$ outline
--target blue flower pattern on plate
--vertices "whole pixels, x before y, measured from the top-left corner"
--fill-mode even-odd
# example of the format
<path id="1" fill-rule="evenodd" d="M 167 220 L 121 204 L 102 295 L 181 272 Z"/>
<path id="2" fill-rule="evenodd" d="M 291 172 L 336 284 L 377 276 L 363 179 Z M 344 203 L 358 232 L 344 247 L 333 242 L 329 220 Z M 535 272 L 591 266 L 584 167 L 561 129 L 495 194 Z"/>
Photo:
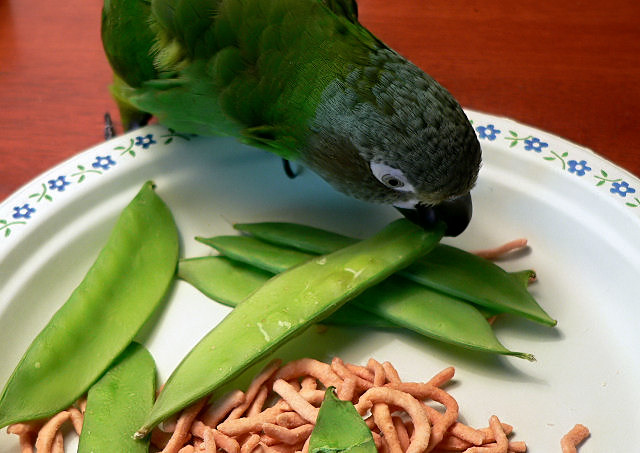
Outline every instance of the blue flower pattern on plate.
<path id="1" fill-rule="evenodd" d="M 96 160 L 92 163 L 92 167 L 98 169 L 108 170 L 111 167 L 116 164 L 114 160 L 112 159 L 110 155 L 106 156 L 96 156 Z"/>
<path id="2" fill-rule="evenodd" d="M 105 171 L 117 164 L 111 154 L 94 156 L 93 161 L 90 165 L 90 169 L 84 165 L 78 164 L 76 173 L 69 175 L 59 175 L 55 177 L 50 176 L 43 182 L 39 183 L 41 187 L 38 192 L 30 195 L 30 199 L 38 196 L 38 202 L 42 199 L 46 199 L 52 202 L 52 197 L 47 193 L 47 189 L 53 192 L 64 192 L 71 185 L 75 185 L 83 181 L 88 173 L 101 175 L 103 170 Z M 33 216 L 37 209 L 29 203 L 12 207 L 13 212 L 9 214 L 15 221 L 9 222 L 0 218 L 0 229 L 4 232 L 3 237 L 9 237 L 13 231 L 9 226 L 21 225 L 25 225 Z M 147 134 L 135 137 L 135 139 L 130 139 L 130 147 L 137 146 L 146 150 L 157 143 L 154 138 L 154 134 Z M 184 136 L 170 131 L 173 136 L 189 140 L 189 136 Z M 135 158 L 135 153 L 130 154 Z"/>
<path id="3" fill-rule="evenodd" d="M 542 142 L 539 138 L 535 137 L 530 137 L 532 138 L 525 139 L 524 142 L 524 149 L 530 151 L 532 150 L 536 152 L 541 152 L 543 148 L 548 147 L 548 143 L 544 142 Z"/>
<path id="4" fill-rule="evenodd" d="M 24 218 L 25 219 L 29 219 L 31 216 L 36 210 L 36 209 L 31 207 L 27 202 L 26 204 L 25 204 L 21 206 L 17 206 L 13 208 L 14 210 L 13 218 L 18 219 Z"/>
<path id="5" fill-rule="evenodd" d="M 58 178 L 54 179 L 48 181 L 49 189 L 54 190 L 56 190 L 60 192 L 64 191 L 67 185 L 71 184 L 70 182 L 66 181 L 66 177 L 64 176 L 59 176 Z"/>
<path id="6" fill-rule="evenodd" d="M 574 173 L 578 176 L 584 176 L 586 172 L 591 171 L 591 167 L 587 166 L 586 160 L 577 161 L 575 160 L 570 160 L 567 162 L 568 166 L 568 170 L 570 173 Z"/>
<path id="7" fill-rule="evenodd" d="M 635 193 L 636 191 L 634 188 L 630 187 L 628 182 L 624 181 L 620 181 L 622 182 L 613 182 L 610 191 L 612 193 L 620 195 L 622 197 L 626 197 L 627 194 Z"/>
<path id="8" fill-rule="evenodd" d="M 602 186 L 608 188 L 610 193 L 617 195 L 622 199 L 633 199 L 624 205 L 634 208 L 640 208 L 640 200 L 634 195 L 628 196 L 637 192 L 637 188 L 632 187 L 630 183 L 614 175 L 609 175 L 607 171 L 599 166 L 594 172 L 586 160 L 573 159 L 567 160 L 569 152 L 559 153 L 551 149 L 550 145 L 539 138 L 528 134 L 522 134 L 517 131 L 509 130 L 510 137 L 504 137 L 511 141 L 509 148 L 515 147 L 521 142 L 524 150 L 538 152 L 545 161 L 562 162 L 562 169 L 577 176 L 581 177 L 592 171 L 598 187 Z M 94 161 L 89 165 L 93 169 L 88 169 L 83 165 L 78 165 L 78 172 L 68 175 L 60 175 L 39 184 L 43 188 L 29 198 L 39 197 L 37 201 L 44 198 L 51 201 L 52 197 L 46 193 L 46 187 L 51 191 L 63 192 L 70 186 L 82 182 L 87 174 L 91 173 L 100 175 L 104 171 L 109 169 L 117 163 L 110 154 L 93 156 Z M 22 205 L 13 206 L 13 213 L 6 213 L 15 219 L 12 223 L 0 218 L 0 230 L 4 230 L 4 237 L 9 237 L 13 231 L 8 226 L 27 224 L 37 210 L 29 202 Z M 157 143 L 153 134 L 146 134 L 127 139 L 129 148 L 124 145 L 116 146 L 115 150 L 125 150 L 119 156 L 128 155 L 136 157 L 133 147 L 148 149 Z M 475 127 L 479 139 L 494 141 L 503 132 L 493 123 Z M 188 136 L 177 134 L 172 129 L 169 133 L 160 137 L 170 137 L 163 144 L 169 144 L 174 136 L 189 140 Z M 80 177 L 76 180 L 69 180 L 75 177 Z"/>
<path id="9" fill-rule="evenodd" d="M 497 135 L 501 133 L 501 130 L 496 129 L 493 124 L 490 124 L 486 126 L 479 126 L 476 128 L 478 135 L 480 139 L 486 139 L 492 141 L 496 139 Z"/>
<path id="10" fill-rule="evenodd" d="M 135 144 L 136 146 L 140 146 L 144 149 L 150 148 L 149 147 L 149 146 L 156 143 L 156 142 L 153 138 L 153 134 L 148 134 L 145 136 L 137 136 L 135 140 Z"/>

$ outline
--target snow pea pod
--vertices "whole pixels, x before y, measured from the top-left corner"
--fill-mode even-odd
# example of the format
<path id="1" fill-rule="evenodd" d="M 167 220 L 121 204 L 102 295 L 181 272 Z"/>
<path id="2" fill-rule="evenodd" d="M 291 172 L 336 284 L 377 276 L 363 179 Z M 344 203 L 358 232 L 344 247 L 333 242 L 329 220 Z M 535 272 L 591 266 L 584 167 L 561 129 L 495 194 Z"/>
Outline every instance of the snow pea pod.
<path id="1" fill-rule="evenodd" d="M 78 447 L 78 453 L 107 452 L 147 453 L 149 449 L 149 441 L 134 440 L 131 434 L 140 424 L 152 406 L 155 398 L 156 370 L 154 360 L 148 351 L 138 343 L 131 343 L 110 369 L 89 389 L 84 421 Z"/>
<path id="2" fill-rule="evenodd" d="M 103 248 L 82 281 L 31 344 L 6 384 L 0 399 L 0 427 L 17 422 L 50 416 L 68 407 L 91 386 L 121 352 L 129 345 L 133 338 L 160 303 L 173 280 L 178 258 L 178 233 L 169 209 L 155 193 L 151 183 L 146 183 L 118 218 Z"/>
<path id="3" fill-rule="evenodd" d="M 514 277 L 490 261 L 455 247 L 440 243 L 438 248 L 433 250 L 428 259 L 416 263 L 411 270 L 403 274 L 406 278 L 441 291 L 446 291 L 477 304 L 491 309 L 523 316 L 533 321 L 550 326 L 556 325 L 557 321 L 549 316 L 540 306 L 526 288 L 521 277 Z"/>
<path id="4" fill-rule="evenodd" d="M 536 280 L 536 271 L 529 269 L 519 271 L 509 272 L 509 275 L 519 284 L 524 288 L 528 288 L 529 284 Z"/>
<path id="5" fill-rule="evenodd" d="M 266 282 L 273 274 L 241 262 L 232 260 L 223 256 L 207 256 L 179 260 L 177 277 L 189 283 L 208 297 L 220 303 L 233 307 L 237 305 Z M 350 304 L 346 304 L 321 322 L 324 324 L 353 327 L 386 328 L 398 328 L 399 326 L 371 313 L 357 308 Z"/>
<path id="6" fill-rule="evenodd" d="M 325 391 L 325 396 L 320 408 L 315 426 L 310 439 L 308 451 L 312 453 L 377 453 L 372 433 L 351 402 L 338 399 L 334 392 L 334 388 L 330 387 Z"/>
<path id="7" fill-rule="evenodd" d="M 372 237 L 330 254 L 316 257 L 273 277 L 234 309 L 195 346 L 172 373 L 143 425 L 136 433 L 136 437 L 143 437 L 162 420 L 218 388 L 313 323 L 327 316 L 349 300 L 431 250 L 443 235 L 444 225 L 438 225 L 433 231 L 426 231 L 402 218 L 390 224 Z"/>
<path id="8" fill-rule="evenodd" d="M 518 279 L 514 278 L 493 262 L 457 248 L 439 243 L 432 252 L 400 272 L 402 276 L 415 282 L 498 312 L 512 313 L 546 325 L 552 326 L 558 323 L 545 312 Z M 235 224 L 236 229 L 267 241 L 312 253 L 327 253 L 345 246 L 357 240 L 340 234 L 300 224 L 273 222 Z"/>
<path id="9" fill-rule="evenodd" d="M 535 360 L 531 354 L 512 351 L 503 346 L 496 337 L 491 327 L 481 312 L 470 304 L 426 287 L 393 275 L 353 299 L 350 304 L 381 317 L 397 325 L 428 337 L 467 348 L 477 350 L 515 356 L 529 360 Z M 296 252 L 299 262 L 294 262 L 289 254 L 281 247 L 248 236 L 218 236 L 210 238 L 199 238 L 200 241 L 215 248 L 222 254 L 263 269 L 280 272 L 304 262 L 314 255 Z"/>
<path id="10" fill-rule="evenodd" d="M 189 283 L 209 298 L 228 306 L 234 307 L 265 283 L 274 274 L 264 270 L 248 265 L 239 261 L 235 261 L 223 256 L 206 256 L 179 260 L 177 277 Z"/>

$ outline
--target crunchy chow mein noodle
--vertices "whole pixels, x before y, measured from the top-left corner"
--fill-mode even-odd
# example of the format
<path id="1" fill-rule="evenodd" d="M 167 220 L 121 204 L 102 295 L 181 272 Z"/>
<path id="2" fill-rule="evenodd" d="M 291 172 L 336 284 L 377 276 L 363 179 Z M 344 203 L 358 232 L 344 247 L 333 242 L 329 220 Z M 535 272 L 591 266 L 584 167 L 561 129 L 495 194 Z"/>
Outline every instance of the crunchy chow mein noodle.
<path id="1" fill-rule="evenodd" d="M 577 453 L 577 446 L 585 440 L 590 434 L 588 428 L 580 424 L 576 424 L 561 440 L 560 445 L 561 443 L 562 453 Z"/>
<path id="2" fill-rule="evenodd" d="M 456 372 L 453 367 L 448 367 L 423 382 L 404 382 L 395 368 L 388 362 L 380 363 L 371 358 L 365 366 L 346 363 L 335 357 L 330 364 L 306 358 L 283 364 L 274 360 L 254 379 L 245 392 L 233 391 L 212 402 L 202 399 L 153 430 L 151 437 L 152 451 L 166 453 L 308 453 L 309 441 L 326 388 L 333 386 L 341 399 L 352 402 L 370 429 L 379 453 L 465 452 L 470 453 L 524 453 L 527 449 L 525 442 L 509 440 L 514 428 L 492 414 L 486 427 L 474 428 L 459 421 L 459 404 L 445 388 Z M 19 436 L 21 453 L 63 452 L 61 428 L 68 422 L 77 433 L 81 433 L 84 404 L 82 400 L 75 406 L 44 421 L 13 424 L 8 427 L 8 433 Z M 577 446 L 589 436 L 588 428 L 577 425 L 561 439 L 562 453 L 575 453 Z"/>

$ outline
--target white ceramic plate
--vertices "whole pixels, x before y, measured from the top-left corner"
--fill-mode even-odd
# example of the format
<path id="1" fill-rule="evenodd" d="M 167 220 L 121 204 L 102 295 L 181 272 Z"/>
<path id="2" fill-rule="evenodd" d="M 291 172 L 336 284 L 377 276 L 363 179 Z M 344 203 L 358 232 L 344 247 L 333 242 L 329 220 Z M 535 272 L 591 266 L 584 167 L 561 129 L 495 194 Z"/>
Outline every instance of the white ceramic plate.
<path id="1" fill-rule="evenodd" d="M 469 111 L 483 147 L 484 163 L 474 197 L 474 218 L 467 232 L 449 242 L 467 249 L 485 248 L 516 237 L 528 237 L 531 250 L 499 264 L 508 269 L 535 268 L 540 280 L 530 288 L 543 307 L 560 322 L 555 329 L 505 317 L 495 325 L 499 337 L 508 348 L 535 353 L 538 362 L 467 352 L 408 334 L 336 329 L 321 333 L 312 328 L 290 346 L 290 350 L 326 359 L 335 354 L 354 362 L 366 362 L 367 357 L 392 361 L 406 379 L 424 379 L 450 364 L 457 368 L 456 384 L 450 389 L 461 405 L 462 419 L 475 426 L 485 426 L 492 413 L 516 427 L 515 440 L 526 440 L 532 453 L 559 452 L 559 438 L 576 423 L 586 424 L 593 432 L 580 453 L 626 451 L 638 444 L 640 363 L 638 359 L 640 308 L 637 298 L 640 269 L 640 181 L 590 151 L 538 130 L 508 120 Z M 193 236 L 233 233 L 231 223 L 272 220 L 298 221 L 358 236 L 372 233 L 397 216 L 395 210 L 358 202 L 337 193 L 308 170 L 292 181 L 284 175 L 279 158 L 228 139 L 184 137 L 158 126 L 149 126 L 86 151 L 33 180 L 0 205 L 0 385 L 4 385 L 25 349 L 86 273 L 117 216 L 146 180 L 155 180 L 158 193 L 172 209 L 182 236 L 182 257 L 211 254 L 210 249 L 194 241 Z M 228 309 L 210 301 L 181 281 L 171 295 L 168 304 L 142 338 L 155 357 L 163 381 L 200 337 L 223 318 Z M 0 452 L 18 452 L 15 437 L 0 433 Z"/>

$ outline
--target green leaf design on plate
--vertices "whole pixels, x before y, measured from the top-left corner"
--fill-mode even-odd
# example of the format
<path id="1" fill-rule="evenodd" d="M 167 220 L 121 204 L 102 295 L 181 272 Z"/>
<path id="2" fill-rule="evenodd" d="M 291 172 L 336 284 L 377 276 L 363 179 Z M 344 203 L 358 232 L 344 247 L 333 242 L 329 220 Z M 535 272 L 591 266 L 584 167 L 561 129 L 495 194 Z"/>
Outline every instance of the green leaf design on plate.
<path id="1" fill-rule="evenodd" d="M 600 172 L 601 175 L 594 175 L 594 178 L 599 181 L 596 183 L 596 187 L 602 186 L 603 185 L 607 182 L 618 182 L 622 181 L 622 178 L 610 178 L 607 172 L 603 169 L 601 169 Z"/>
<path id="2" fill-rule="evenodd" d="M 2 219 L 0 219 L 0 231 L 2 231 L 5 238 L 10 236 L 10 235 L 12 231 L 11 227 L 15 225 L 27 224 L 26 223 L 25 221 L 14 221 L 10 222 L 6 220 Z"/>
<path id="3" fill-rule="evenodd" d="M 548 156 L 544 157 L 544 159 L 550 161 L 554 160 L 558 160 L 560 161 L 562 170 L 566 170 L 566 162 L 565 158 L 568 156 L 568 152 L 563 152 L 565 153 L 559 154 L 552 150 L 548 151 L 550 152 L 552 156 Z"/>
<path id="4" fill-rule="evenodd" d="M 28 197 L 31 198 L 35 198 L 38 203 L 44 199 L 45 200 L 49 201 L 53 201 L 53 198 L 48 194 L 48 190 L 46 184 L 42 183 L 41 186 L 41 191 L 39 192 L 33 193 Z"/>
<path id="5" fill-rule="evenodd" d="M 627 206 L 635 208 L 640 207 L 640 200 L 638 197 L 634 197 L 634 202 L 627 202 L 625 203 Z"/>
<path id="6" fill-rule="evenodd" d="M 86 175 L 90 173 L 94 173 L 100 175 L 102 175 L 102 171 L 93 169 L 88 169 L 84 166 L 79 164 L 76 168 L 78 169 L 78 171 L 69 175 L 72 177 L 77 178 L 77 183 L 81 183 L 82 182 L 86 179 Z"/>
<path id="7" fill-rule="evenodd" d="M 165 145 L 169 144 L 173 142 L 174 138 L 180 138 L 184 140 L 189 141 L 192 139 L 189 135 L 176 132 L 174 129 L 169 128 L 168 130 L 168 134 L 161 135 L 160 137 L 166 139 L 164 142 Z"/>
<path id="8" fill-rule="evenodd" d="M 114 148 L 114 150 L 121 151 L 120 156 L 127 154 L 132 155 L 130 156 L 135 157 L 136 155 L 135 151 L 133 149 L 134 144 L 134 140 L 131 138 L 129 141 L 129 145 L 126 147 L 121 145 Z"/>

